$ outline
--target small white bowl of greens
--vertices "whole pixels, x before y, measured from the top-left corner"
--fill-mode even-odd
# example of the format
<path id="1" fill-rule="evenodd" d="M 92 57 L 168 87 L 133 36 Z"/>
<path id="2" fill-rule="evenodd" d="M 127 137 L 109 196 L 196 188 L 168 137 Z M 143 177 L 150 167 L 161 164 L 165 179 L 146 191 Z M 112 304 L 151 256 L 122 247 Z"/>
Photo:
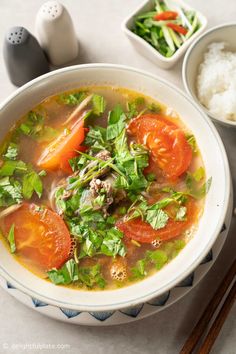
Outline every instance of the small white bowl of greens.
<path id="1" fill-rule="evenodd" d="M 148 0 L 141 4 L 122 24 L 122 29 L 133 45 L 138 52 L 161 67 L 167 69 L 175 65 L 185 52 L 190 44 L 203 32 L 207 25 L 207 20 L 205 16 L 185 3 L 181 0 Z"/>

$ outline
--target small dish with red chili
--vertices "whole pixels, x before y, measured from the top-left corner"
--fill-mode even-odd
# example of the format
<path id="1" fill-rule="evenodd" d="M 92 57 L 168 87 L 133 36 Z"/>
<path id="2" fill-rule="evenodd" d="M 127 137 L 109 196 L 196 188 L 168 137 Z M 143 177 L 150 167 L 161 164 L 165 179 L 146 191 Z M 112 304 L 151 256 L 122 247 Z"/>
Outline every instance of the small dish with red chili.
<path id="1" fill-rule="evenodd" d="M 168 68 L 175 64 L 180 57 L 185 51 L 190 43 L 203 31 L 207 23 L 206 19 L 202 14 L 186 5 L 180 0 L 150 0 L 140 7 L 123 25 L 123 30 L 138 50 L 142 52 L 145 56 L 154 61 L 164 68 Z"/>

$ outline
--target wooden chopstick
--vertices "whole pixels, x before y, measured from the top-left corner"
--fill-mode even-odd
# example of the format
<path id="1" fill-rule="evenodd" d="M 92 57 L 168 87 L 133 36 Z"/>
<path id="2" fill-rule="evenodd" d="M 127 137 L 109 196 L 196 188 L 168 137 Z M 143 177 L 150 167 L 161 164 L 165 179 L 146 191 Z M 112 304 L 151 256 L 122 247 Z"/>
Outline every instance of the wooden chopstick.
<path id="1" fill-rule="evenodd" d="M 236 258 L 232 264 L 224 278 L 217 289 L 212 299 L 211 299 L 201 317 L 188 338 L 180 352 L 180 354 L 191 354 L 196 347 L 198 342 L 202 336 L 208 325 L 215 312 L 223 298 L 233 280 L 236 273 Z"/>
<path id="2" fill-rule="evenodd" d="M 210 351 L 222 327 L 226 319 L 229 312 L 233 305 L 236 298 L 236 283 L 234 280 L 234 284 L 229 293 L 221 309 L 211 327 L 203 343 L 198 352 L 198 353 L 202 354 L 206 354 L 210 353 Z"/>

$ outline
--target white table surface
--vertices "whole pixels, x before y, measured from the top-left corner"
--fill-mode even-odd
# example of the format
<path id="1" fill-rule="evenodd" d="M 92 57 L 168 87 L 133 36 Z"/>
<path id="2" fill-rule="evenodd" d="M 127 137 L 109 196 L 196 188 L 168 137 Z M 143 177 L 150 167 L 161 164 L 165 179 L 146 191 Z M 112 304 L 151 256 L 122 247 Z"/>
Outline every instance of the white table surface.
<path id="1" fill-rule="evenodd" d="M 39 314 L 18 302 L 0 288 L 0 353 L 6 353 L 2 343 L 6 343 L 10 346 L 19 345 L 17 349 L 10 349 L 6 352 L 25 353 L 44 353 L 55 352 L 87 354 L 118 354 L 154 353 L 167 354 L 178 353 L 190 332 L 235 256 L 236 223 L 234 219 L 224 247 L 216 262 L 205 278 L 189 294 L 167 309 L 149 318 L 126 325 L 117 326 L 108 328 L 104 327 L 96 328 L 75 326 L 50 319 Z M 125 64 L 146 70 L 165 78 L 179 87 L 183 88 L 181 77 L 181 62 L 173 69 L 169 71 L 162 70 L 142 57 L 134 51 L 120 29 L 120 24 L 125 17 L 138 6 L 141 0 L 61 0 L 72 15 L 81 45 L 81 63 L 96 62 L 103 62 Z M 0 47 L 2 48 L 4 33 L 10 26 L 21 25 L 34 32 L 34 22 L 36 13 L 44 0 L 0 0 Z M 197 6 L 209 19 L 209 27 L 225 22 L 235 20 L 236 6 L 235 0 L 228 0 L 224 2 L 220 0 L 189 0 L 190 5 Z M 236 354 L 236 306 L 234 306 L 214 346 L 212 353 Z M 236 145 L 235 132 L 226 128 L 219 129 L 225 143 L 232 169 L 236 177 Z M 3 99 L 16 89 L 9 82 L 1 55 L 0 60 L 0 99 Z M 29 344 L 67 344 L 67 349 L 58 350 L 48 349 L 20 349 L 20 345 Z M 236 182 L 234 177 L 234 187 Z"/>

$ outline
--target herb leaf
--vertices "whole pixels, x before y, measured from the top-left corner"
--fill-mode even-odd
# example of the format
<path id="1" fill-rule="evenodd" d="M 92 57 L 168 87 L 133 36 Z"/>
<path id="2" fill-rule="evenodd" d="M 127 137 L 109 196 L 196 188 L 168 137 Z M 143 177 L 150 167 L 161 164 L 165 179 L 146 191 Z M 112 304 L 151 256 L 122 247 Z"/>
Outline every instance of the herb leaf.
<path id="1" fill-rule="evenodd" d="M 119 135 L 125 127 L 125 123 L 126 117 L 121 106 L 122 105 L 117 104 L 112 111 L 109 112 L 108 119 L 107 133 L 106 136 L 107 140 L 110 140 L 115 138 L 119 136 Z"/>
<path id="2" fill-rule="evenodd" d="M 4 177 L 5 176 L 11 176 L 15 173 L 24 173 L 27 171 L 27 167 L 25 163 L 22 161 L 21 161 L 8 160 L 4 162 L 0 170 L 0 176 Z"/>
<path id="3" fill-rule="evenodd" d="M 103 288 L 105 287 L 106 283 L 104 279 L 101 274 L 101 268 L 99 264 L 91 267 L 79 267 L 77 263 L 76 263 L 74 259 L 70 259 L 59 269 L 53 269 L 47 272 L 49 279 L 55 284 L 67 285 L 75 282 L 79 282 L 83 285 L 88 286 L 86 287 L 91 288 L 97 285 L 98 287 Z"/>
<path id="4" fill-rule="evenodd" d="M 17 181 L 8 177 L 3 177 L 5 178 L 0 179 L 0 206 L 8 206 L 21 203 L 23 197 L 22 196 L 22 189 L 20 183 Z"/>
<path id="5" fill-rule="evenodd" d="M 147 274 L 146 268 L 147 264 L 147 260 L 144 258 L 145 259 L 140 259 L 140 260 L 136 262 L 136 266 L 131 268 L 132 276 L 133 279 L 140 279 L 144 278 Z"/>
<path id="6" fill-rule="evenodd" d="M 41 195 L 42 196 L 43 189 L 43 185 L 41 180 L 39 176 L 35 171 L 32 171 L 23 176 L 23 181 L 22 190 L 24 198 L 26 199 L 30 199 L 32 197 L 34 190 L 40 199 Z"/>
<path id="7" fill-rule="evenodd" d="M 7 238 L 10 245 L 10 249 L 11 253 L 15 253 L 16 249 L 15 239 L 14 232 L 15 226 L 13 223 L 8 234 L 8 237 Z"/>
<path id="8" fill-rule="evenodd" d="M 94 94 L 92 98 L 93 108 L 93 112 L 94 114 L 99 116 L 100 114 L 104 113 L 106 107 L 106 103 L 103 96 L 102 96 L 95 94 Z"/>
<path id="9" fill-rule="evenodd" d="M 5 159 L 10 160 L 16 160 L 16 159 L 18 155 L 18 148 L 17 144 L 13 143 L 10 143 L 5 154 L 3 156 Z"/>
<path id="10" fill-rule="evenodd" d="M 106 235 L 103 240 L 101 247 L 101 252 L 106 255 L 115 257 L 113 256 L 119 255 L 123 257 L 126 255 L 126 250 L 124 245 L 121 240 L 123 237 L 123 233 L 118 230 L 114 228 L 112 228 L 107 231 Z"/>
<path id="11" fill-rule="evenodd" d="M 86 98 L 87 94 L 84 92 L 78 92 L 74 93 L 68 94 L 63 94 L 59 96 L 59 101 L 64 104 L 72 106 L 77 105 L 80 103 Z"/>
<path id="12" fill-rule="evenodd" d="M 185 182 L 188 189 L 187 193 L 196 199 L 200 199 L 206 196 L 211 186 L 212 181 L 212 177 L 211 177 L 200 187 L 198 187 L 197 183 L 204 178 L 205 174 L 205 170 L 201 167 L 199 169 L 192 174 L 191 173 L 187 173 L 187 176 Z"/>
<path id="13" fill-rule="evenodd" d="M 165 227 L 169 219 L 168 214 L 161 209 L 154 210 L 150 209 L 147 212 L 146 217 L 146 221 L 151 225 L 154 230 L 157 230 L 162 228 Z"/>
<path id="14" fill-rule="evenodd" d="M 148 186 L 148 182 L 141 171 L 148 165 L 148 152 L 142 145 L 136 144 L 131 145 L 129 151 L 125 129 L 121 133 L 115 140 L 115 149 L 116 153 L 115 158 L 117 167 L 124 173 L 123 177 L 119 176 L 116 182 L 116 187 L 122 189 L 133 191 L 139 191 L 144 189 Z"/>
<path id="15" fill-rule="evenodd" d="M 155 264 L 156 269 L 160 270 L 165 264 L 168 260 L 168 256 L 167 256 L 166 252 L 165 252 L 161 250 L 158 250 L 154 251 L 147 251 L 147 256 L 150 261 Z"/>
<path id="16" fill-rule="evenodd" d="M 75 259 L 70 259 L 59 269 L 53 269 L 47 272 L 49 279 L 55 284 L 63 284 L 67 285 L 76 281 L 78 281 L 79 277 L 78 276 L 78 266 L 74 260 Z"/>
<path id="17" fill-rule="evenodd" d="M 45 122 L 44 116 L 39 113 L 34 111 L 30 111 L 27 116 L 26 120 L 19 127 L 19 132 L 27 136 L 29 136 L 41 142 L 48 142 L 52 140 L 56 137 L 58 136 L 58 131 L 51 127 L 44 124 Z"/>
<path id="18" fill-rule="evenodd" d="M 127 115 L 128 119 L 130 119 L 138 115 L 139 106 L 143 105 L 145 103 L 145 99 L 142 97 L 137 97 L 136 99 L 132 101 L 127 103 L 127 107 L 128 111 Z"/>
<path id="19" fill-rule="evenodd" d="M 78 276 L 81 283 L 85 285 L 89 288 L 92 288 L 97 285 L 99 287 L 102 289 L 105 287 L 106 283 L 101 273 L 101 266 L 98 264 L 91 267 L 80 267 L 79 270 Z"/>
<path id="20" fill-rule="evenodd" d="M 210 189 L 212 181 L 212 177 L 210 177 L 200 188 L 195 194 L 196 197 L 199 198 L 203 198 L 207 194 Z"/>
<path id="21" fill-rule="evenodd" d="M 91 127 L 90 125 L 89 130 L 89 131 L 86 136 L 85 143 L 86 146 L 90 146 L 91 150 L 96 153 L 97 152 L 107 149 L 106 150 L 110 151 L 111 147 L 110 143 L 107 142 L 106 133 L 106 128 L 104 128 L 99 126 Z"/>
<path id="22" fill-rule="evenodd" d="M 131 268 L 131 270 L 132 274 L 131 279 L 143 279 L 148 273 L 148 269 L 150 269 L 152 264 L 154 264 L 157 270 L 160 270 L 168 261 L 168 255 L 166 251 L 160 250 L 156 250 L 154 251 L 146 251 L 145 256 L 144 258 L 136 262 L 136 263 L 135 267 Z"/>
<path id="23" fill-rule="evenodd" d="M 43 128 L 44 122 L 44 117 L 40 114 L 36 112 L 32 111 L 30 111 L 27 116 L 27 118 L 25 122 L 20 125 L 19 129 L 21 133 L 28 136 L 37 137 L 41 132 Z"/>

